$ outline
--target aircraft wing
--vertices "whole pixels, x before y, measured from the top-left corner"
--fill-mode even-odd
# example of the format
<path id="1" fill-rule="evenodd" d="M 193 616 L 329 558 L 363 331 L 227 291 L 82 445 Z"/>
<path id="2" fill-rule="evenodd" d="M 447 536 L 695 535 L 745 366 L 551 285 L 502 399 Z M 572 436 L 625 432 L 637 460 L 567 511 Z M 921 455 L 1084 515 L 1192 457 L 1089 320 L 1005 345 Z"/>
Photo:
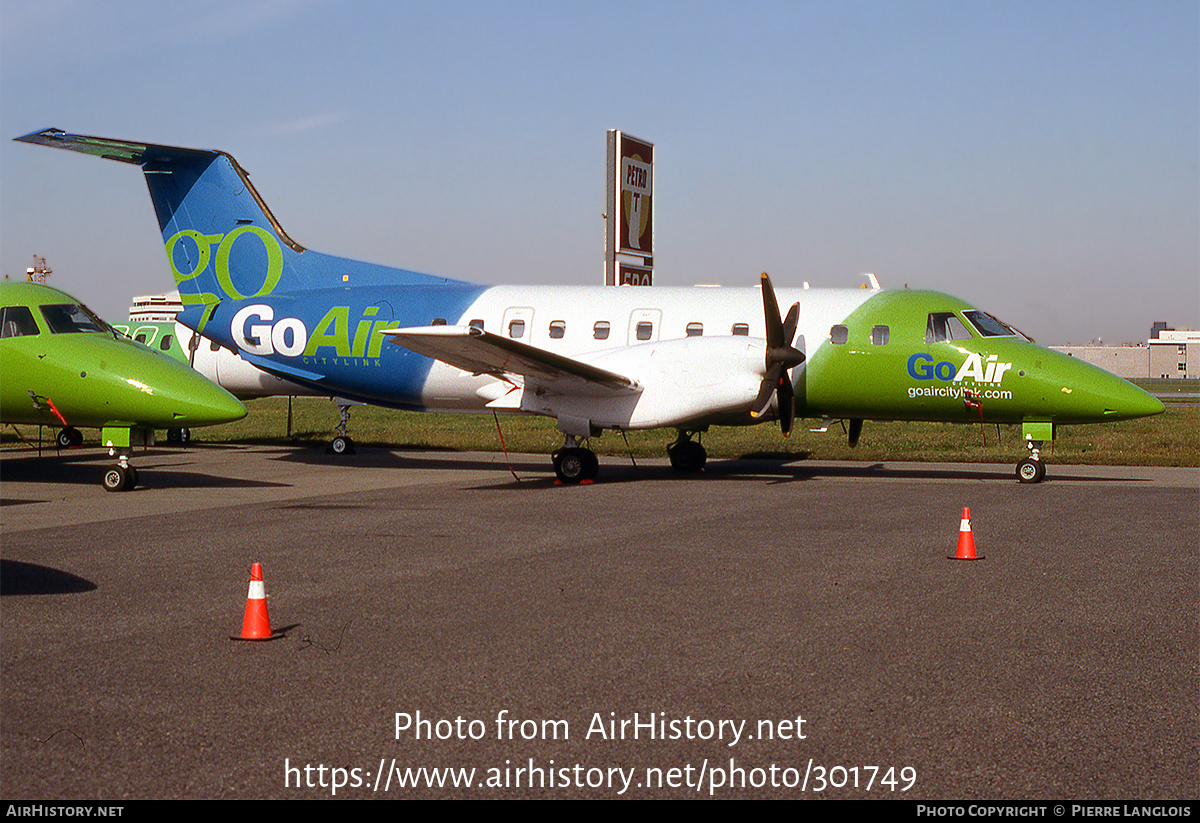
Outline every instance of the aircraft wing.
<path id="1" fill-rule="evenodd" d="M 625 376 L 473 327 L 449 326 L 425 326 L 381 331 L 393 343 L 475 374 L 488 374 L 503 380 L 507 374 L 522 375 L 526 381 L 553 392 L 592 395 L 611 392 L 636 393 L 642 389 L 637 382 Z"/>

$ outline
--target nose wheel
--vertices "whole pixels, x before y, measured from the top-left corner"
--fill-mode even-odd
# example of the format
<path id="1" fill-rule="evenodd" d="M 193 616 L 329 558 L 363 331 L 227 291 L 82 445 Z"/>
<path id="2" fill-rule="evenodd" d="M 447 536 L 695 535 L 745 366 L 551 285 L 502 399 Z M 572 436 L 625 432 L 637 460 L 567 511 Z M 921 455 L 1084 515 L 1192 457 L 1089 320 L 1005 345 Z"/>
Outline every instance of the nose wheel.
<path id="1" fill-rule="evenodd" d="M 1040 449 L 1043 441 L 1028 441 L 1030 456 L 1023 459 L 1016 464 L 1016 475 L 1019 483 L 1039 483 L 1044 479 L 1046 472 L 1045 464 L 1040 460 Z"/>
<path id="2" fill-rule="evenodd" d="M 106 491 L 113 492 L 132 490 L 138 484 L 138 473 L 136 469 L 128 464 L 127 454 L 121 453 L 118 456 L 118 464 L 106 470 L 102 482 L 103 487 Z"/>

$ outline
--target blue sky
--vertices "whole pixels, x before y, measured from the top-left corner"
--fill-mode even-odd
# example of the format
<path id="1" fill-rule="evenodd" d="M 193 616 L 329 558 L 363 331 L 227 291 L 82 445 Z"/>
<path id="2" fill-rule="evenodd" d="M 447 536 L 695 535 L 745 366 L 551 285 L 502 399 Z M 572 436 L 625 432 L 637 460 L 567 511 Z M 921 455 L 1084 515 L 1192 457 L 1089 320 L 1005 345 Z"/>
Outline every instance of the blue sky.
<path id="1" fill-rule="evenodd" d="M 0 135 L 9 138 L 50 126 L 87 134 L 229 151 L 237 157 L 291 236 L 313 249 L 487 283 L 602 284 L 605 130 L 616 127 L 655 143 L 656 282 L 754 285 L 763 270 L 780 286 L 857 286 L 870 270 L 888 287 L 932 288 L 965 297 L 1047 343 L 1144 341 L 1153 321 L 1200 327 L 1200 4 L 1167 0 L 732 2 L 325 2 L 321 0 L 164 1 L 0 0 Z M 0 139 L 0 272 L 20 278 L 36 253 L 48 258 L 57 284 L 111 319 L 124 317 L 131 295 L 162 292 L 172 286 L 144 182 L 132 167 Z"/>

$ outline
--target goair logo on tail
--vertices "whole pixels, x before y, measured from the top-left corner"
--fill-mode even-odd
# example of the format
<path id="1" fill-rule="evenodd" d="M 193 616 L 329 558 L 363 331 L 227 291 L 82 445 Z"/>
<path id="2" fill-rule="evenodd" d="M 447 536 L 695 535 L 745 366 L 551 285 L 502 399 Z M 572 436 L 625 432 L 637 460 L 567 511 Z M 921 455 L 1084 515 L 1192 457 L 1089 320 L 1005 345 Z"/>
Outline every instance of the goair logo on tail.
<path id="1" fill-rule="evenodd" d="M 1004 374 L 1014 366 L 1011 362 L 998 362 L 998 355 L 989 355 L 985 363 L 980 353 L 970 353 L 962 364 L 957 367 L 950 361 L 935 362 L 933 356 L 919 352 L 912 355 L 907 362 L 907 371 L 912 378 L 919 380 L 940 380 L 944 382 L 961 382 L 968 377 L 978 383 L 1000 383 Z"/>
<path id="2" fill-rule="evenodd" d="M 164 244 L 175 281 L 180 290 L 182 302 L 186 304 L 202 303 L 204 295 L 220 298 L 210 290 L 215 286 L 227 297 L 239 300 L 266 296 L 272 293 L 280 281 L 283 269 L 283 253 L 278 241 L 270 232 L 257 226 L 243 225 L 225 234 L 206 235 L 194 230 L 182 230 L 171 236 Z M 239 266 L 239 280 L 245 281 L 247 270 L 253 267 L 247 263 L 256 258 L 261 271 L 256 292 L 244 293 L 234 284 L 230 263 L 236 245 L 240 258 L 248 262 Z"/>

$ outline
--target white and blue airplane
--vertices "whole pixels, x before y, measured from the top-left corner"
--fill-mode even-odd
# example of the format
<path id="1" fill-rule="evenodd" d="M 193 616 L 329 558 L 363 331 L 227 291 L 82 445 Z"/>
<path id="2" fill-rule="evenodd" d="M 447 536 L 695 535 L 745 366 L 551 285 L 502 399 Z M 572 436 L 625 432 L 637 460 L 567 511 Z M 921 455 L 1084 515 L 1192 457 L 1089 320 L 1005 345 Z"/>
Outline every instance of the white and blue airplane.
<path id="1" fill-rule="evenodd" d="M 636 288 L 548 286 L 486 286 L 321 254 L 299 245 L 283 231 L 239 164 L 227 153 L 82 136 L 49 129 L 15 139 L 132 164 L 142 168 L 157 215 L 170 266 L 184 306 L 178 322 L 232 350 L 257 367 L 320 393 L 388 407 L 425 411 L 526 413 L 553 417 L 564 436 L 564 446 L 553 455 L 554 472 L 566 483 L 595 477 L 599 462 L 585 442 L 607 430 L 676 429 L 679 436 L 667 449 L 676 470 L 697 471 L 707 458 L 697 436 L 713 425 L 745 425 L 776 418 L 786 436 L 796 416 L 849 419 L 851 443 L 857 441 L 864 419 L 1019 423 L 1030 454 L 1016 465 L 1020 482 L 1040 482 L 1046 471 L 1039 451 L 1060 424 L 1093 423 L 1159 414 L 1164 405 L 1137 387 L 1099 368 L 1039 346 L 1016 330 L 957 297 L 922 291 L 869 289 L 803 289 L 779 293 L 790 310 L 782 317 L 775 291 L 764 273 L 760 288 Z"/>

